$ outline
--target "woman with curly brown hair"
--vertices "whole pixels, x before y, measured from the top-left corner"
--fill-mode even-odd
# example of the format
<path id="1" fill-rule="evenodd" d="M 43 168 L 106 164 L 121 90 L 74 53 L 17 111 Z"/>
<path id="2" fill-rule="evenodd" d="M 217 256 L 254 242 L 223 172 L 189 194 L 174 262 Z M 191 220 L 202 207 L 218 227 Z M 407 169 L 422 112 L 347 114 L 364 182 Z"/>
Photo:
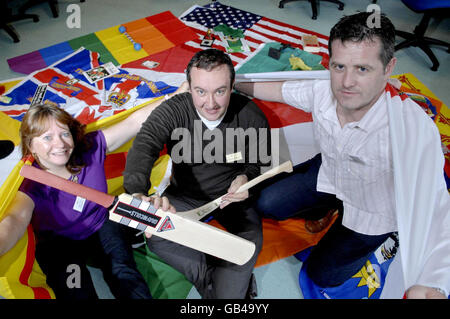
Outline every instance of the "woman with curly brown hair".
<path id="1" fill-rule="evenodd" d="M 125 226 L 109 221 L 107 210 L 99 205 L 84 199 L 29 180 L 25 179 L 19 189 L 5 216 L 0 222 L 0 256 L 10 250 L 22 236 L 31 221 L 36 237 L 36 259 L 47 277 L 47 282 L 54 291 L 57 298 L 74 299 L 98 298 L 86 265 L 89 259 L 98 261 L 111 291 L 116 298 L 131 299 L 152 298 L 143 276 L 137 270 L 130 245 L 125 240 Z M 31 106 L 23 119 L 21 127 L 22 151 L 24 156 L 31 155 L 36 159 L 33 165 L 63 178 L 106 192 L 107 186 L 104 165 L 106 154 L 116 149 L 135 136 L 144 120 L 161 103 L 161 99 L 133 113 L 123 121 L 104 129 L 85 134 L 83 125 L 62 109 L 54 105 L 44 104 Z M 166 210 L 170 208 L 166 200 L 160 198 L 153 204 Z M 186 89 L 183 84 L 176 93 Z M 72 275 L 76 272 L 80 273 L 78 277 Z"/>

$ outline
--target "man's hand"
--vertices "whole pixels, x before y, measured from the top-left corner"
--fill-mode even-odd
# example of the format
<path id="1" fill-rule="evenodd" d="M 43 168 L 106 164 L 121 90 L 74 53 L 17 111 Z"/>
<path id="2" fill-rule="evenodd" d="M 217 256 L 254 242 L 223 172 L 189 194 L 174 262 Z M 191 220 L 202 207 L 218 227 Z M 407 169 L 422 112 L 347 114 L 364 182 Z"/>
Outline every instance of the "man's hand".
<path id="1" fill-rule="evenodd" d="M 150 196 L 147 196 L 141 193 L 135 193 L 131 196 L 141 199 L 143 201 L 150 202 L 155 208 L 156 209 L 161 209 L 164 211 L 169 211 L 173 213 L 177 213 L 175 207 L 171 205 L 167 197 L 163 196 L 164 197 L 160 197 L 158 194 L 154 194 Z M 152 234 L 146 233 L 145 234 L 146 238 L 150 238 Z"/>
<path id="2" fill-rule="evenodd" d="M 226 195 L 224 195 L 223 199 L 220 205 L 221 210 L 222 209 L 232 202 L 237 202 L 245 200 L 249 197 L 249 193 L 248 190 L 242 192 L 236 193 L 239 188 L 244 184 L 248 182 L 248 179 L 246 175 L 238 175 L 233 181 L 230 186 Z"/>
<path id="3" fill-rule="evenodd" d="M 415 285 L 411 287 L 406 291 L 406 298 L 409 299 L 447 299 L 447 297 L 436 289 L 434 288 L 419 285 Z"/>

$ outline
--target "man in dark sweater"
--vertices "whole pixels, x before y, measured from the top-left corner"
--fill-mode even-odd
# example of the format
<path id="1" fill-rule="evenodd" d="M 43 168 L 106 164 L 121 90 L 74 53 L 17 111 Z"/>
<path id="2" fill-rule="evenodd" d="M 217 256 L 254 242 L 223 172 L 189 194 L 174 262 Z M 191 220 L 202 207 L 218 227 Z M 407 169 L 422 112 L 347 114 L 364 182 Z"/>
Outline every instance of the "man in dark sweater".
<path id="1" fill-rule="evenodd" d="M 224 200 L 214 215 L 218 222 L 230 232 L 255 243 L 256 249 L 254 256 L 246 264 L 239 266 L 172 242 L 154 236 L 148 239 L 148 247 L 170 265 L 185 275 L 188 280 L 193 283 L 203 298 L 244 298 L 256 290 L 252 272 L 262 245 L 262 230 L 261 221 L 253 206 L 253 201 L 248 191 L 235 193 L 240 186 L 259 175 L 261 166 L 270 165 L 270 130 L 267 120 L 261 110 L 248 98 L 232 92 L 235 74 L 231 59 L 223 52 L 212 48 L 197 53 L 188 64 L 186 71 L 190 92 L 176 95 L 156 108 L 142 126 L 128 154 L 124 178 L 124 186 L 127 192 L 159 205 L 162 199 L 158 196 L 146 197 L 151 186 L 149 179 L 150 172 L 165 144 L 173 162 L 173 173 L 170 185 L 164 193 L 164 207 L 167 207 L 167 199 L 176 211 L 184 211 L 196 208 L 224 194 Z"/>

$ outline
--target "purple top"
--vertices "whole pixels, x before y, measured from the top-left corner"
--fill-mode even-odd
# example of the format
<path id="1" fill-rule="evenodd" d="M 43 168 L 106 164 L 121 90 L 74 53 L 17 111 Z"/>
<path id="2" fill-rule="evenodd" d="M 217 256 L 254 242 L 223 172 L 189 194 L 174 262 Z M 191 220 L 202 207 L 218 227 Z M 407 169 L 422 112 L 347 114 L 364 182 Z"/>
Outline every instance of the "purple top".
<path id="1" fill-rule="evenodd" d="M 35 206 L 31 222 L 34 230 L 37 232 L 48 231 L 73 239 L 78 240 L 84 239 L 96 232 L 103 224 L 108 217 L 108 211 L 103 207 L 88 200 L 84 200 L 68 193 L 57 190 L 53 188 L 24 178 L 19 190 L 28 195 L 34 202 Z M 104 170 L 104 163 L 106 156 L 106 140 L 101 130 L 85 135 L 92 140 L 92 148 L 82 156 L 86 165 L 77 176 L 79 183 L 107 193 L 107 187 L 106 178 Z M 32 165 L 39 167 L 36 162 Z"/>

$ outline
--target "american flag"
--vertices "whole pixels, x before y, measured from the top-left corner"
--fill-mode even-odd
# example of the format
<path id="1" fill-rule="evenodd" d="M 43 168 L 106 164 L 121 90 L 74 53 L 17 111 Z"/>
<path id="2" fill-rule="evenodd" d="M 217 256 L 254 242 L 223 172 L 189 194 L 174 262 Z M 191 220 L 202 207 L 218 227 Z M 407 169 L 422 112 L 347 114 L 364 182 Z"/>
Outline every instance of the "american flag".
<path id="1" fill-rule="evenodd" d="M 328 69 L 328 37 L 321 34 L 255 14 L 229 6 L 224 5 L 217 1 L 204 6 L 193 6 L 180 16 L 181 20 L 198 34 L 198 39 L 187 42 L 186 45 L 199 49 L 205 49 L 199 45 L 209 29 L 212 29 L 220 24 L 224 24 L 231 28 L 243 30 L 244 32 L 245 40 L 250 48 L 250 52 L 245 52 L 231 53 L 230 55 L 235 65 L 241 63 L 263 43 L 274 42 L 286 43 L 294 47 L 301 49 L 303 48 L 302 36 L 307 35 L 316 35 L 319 41 L 320 49 L 319 55 L 323 56 L 322 63 Z M 225 46 L 216 35 L 213 47 L 218 49 L 225 50 Z"/>

